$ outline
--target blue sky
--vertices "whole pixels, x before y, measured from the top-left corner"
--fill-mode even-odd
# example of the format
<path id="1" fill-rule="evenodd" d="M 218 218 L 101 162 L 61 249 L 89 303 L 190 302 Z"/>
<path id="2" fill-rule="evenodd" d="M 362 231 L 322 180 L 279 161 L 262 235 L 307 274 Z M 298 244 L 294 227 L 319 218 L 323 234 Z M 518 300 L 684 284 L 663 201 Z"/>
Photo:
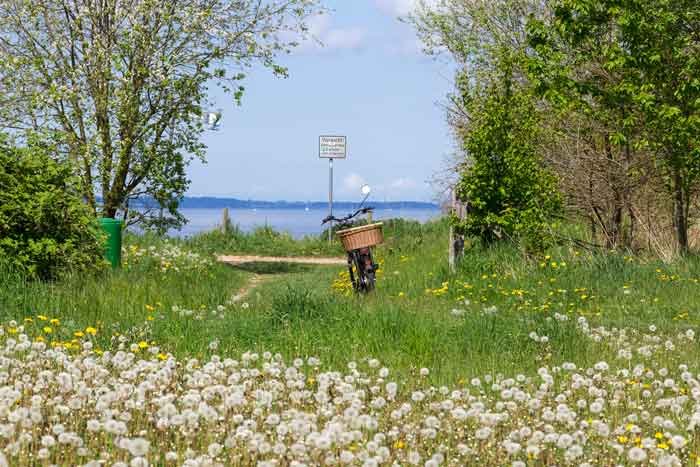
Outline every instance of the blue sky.
<path id="1" fill-rule="evenodd" d="M 398 16 L 409 12 L 414 0 L 327 0 L 323 3 L 331 9 L 330 14 L 312 20 L 311 29 L 325 46 L 306 43 L 291 55 L 281 58 L 291 75 L 286 79 L 276 78 L 262 68 L 252 70 L 248 75 L 242 106 L 235 106 L 229 96 L 215 95 L 217 106 L 223 110 L 222 130 L 207 133 L 203 140 L 208 146 L 208 164 L 193 163 L 188 172 L 192 183 L 188 194 L 271 200 L 326 200 L 328 195 L 328 161 L 318 159 L 318 136 L 324 134 L 346 135 L 348 139 L 348 159 L 336 161 L 334 169 L 335 199 L 354 200 L 359 198 L 359 186 L 366 182 L 372 186 L 374 200 L 432 200 L 433 191 L 427 182 L 453 148 L 441 103 L 451 87 L 451 72 L 448 65 L 423 56 L 412 27 L 397 20 Z"/>

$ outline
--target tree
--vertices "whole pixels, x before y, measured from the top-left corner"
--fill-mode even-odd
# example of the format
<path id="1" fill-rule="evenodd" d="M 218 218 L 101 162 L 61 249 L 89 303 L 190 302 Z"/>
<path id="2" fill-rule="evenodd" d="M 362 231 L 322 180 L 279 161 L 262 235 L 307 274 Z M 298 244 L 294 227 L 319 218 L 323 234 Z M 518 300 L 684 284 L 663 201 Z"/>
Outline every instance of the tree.
<path id="1" fill-rule="evenodd" d="M 529 91 L 526 70 L 521 64 L 527 48 L 526 21 L 530 15 L 543 15 L 542 3 L 536 0 L 444 0 L 435 6 L 423 2 L 415 15 L 410 18 L 429 54 L 447 53 L 457 67 L 454 92 L 448 96 L 448 120 L 460 145 L 462 162 L 452 169 L 459 175 L 455 188 L 458 198 L 469 203 L 469 216 L 457 224 L 457 229 L 490 242 L 505 236 L 522 240 L 529 249 L 540 249 L 546 244 L 552 216 L 562 207 L 555 178 L 543 166 L 537 139 L 541 117 L 536 105 L 538 98 Z"/>
<path id="2" fill-rule="evenodd" d="M 100 197 L 102 216 L 113 217 L 120 211 L 126 218 L 139 214 L 127 208 L 131 200 L 142 197 L 154 199 L 177 220 L 177 206 L 188 185 L 185 169 L 192 158 L 204 158 L 205 148 L 199 138 L 203 129 L 202 115 L 210 103 L 207 94 L 209 86 L 216 83 L 240 102 L 245 69 L 257 64 L 270 68 L 277 75 L 286 76 L 286 70 L 275 59 L 296 45 L 295 39 L 306 33 L 305 19 L 319 10 L 315 0 L 0 0 L 0 125 L 28 138 L 42 138 L 53 143 L 79 174 L 82 196 L 96 213 Z"/>
<path id="3" fill-rule="evenodd" d="M 447 112 L 448 121 L 455 132 L 458 140 L 463 140 L 463 133 L 469 131 L 470 117 L 465 97 L 487 94 L 494 84 L 501 82 L 502 62 L 504 50 L 513 58 L 525 53 L 527 45 L 526 22 L 530 15 L 538 17 L 544 14 L 541 0 L 442 0 L 438 2 L 428 2 L 421 0 L 415 13 L 406 20 L 415 27 L 419 39 L 423 42 L 426 53 L 433 56 L 447 54 L 456 67 L 455 74 L 455 91 L 448 95 Z M 525 72 L 511 60 L 511 70 L 515 85 L 525 84 Z"/>
<path id="4" fill-rule="evenodd" d="M 621 130 L 609 135 L 608 143 L 624 150 L 623 163 L 628 163 L 633 151 L 647 151 L 660 168 L 673 205 L 673 222 L 678 250 L 683 253 L 688 250 L 688 230 L 691 204 L 700 172 L 700 4 L 695 0 L 552 0 L 552 21 L 532 20 L 529 26 L 529 43 L 536 52 L 531 68 L 544 93 L 562 100 L 575 99 L 593 112 L 617 119 Z M 592 71 L 590 63 L 598 63 L 600 67 Z"/>

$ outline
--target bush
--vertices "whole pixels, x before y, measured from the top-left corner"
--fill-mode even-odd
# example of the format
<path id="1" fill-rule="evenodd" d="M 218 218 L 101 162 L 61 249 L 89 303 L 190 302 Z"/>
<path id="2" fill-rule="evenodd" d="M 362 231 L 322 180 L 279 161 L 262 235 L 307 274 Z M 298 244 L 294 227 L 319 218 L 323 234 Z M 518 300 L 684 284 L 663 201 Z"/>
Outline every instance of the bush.
<path id="1" fill-rule="evenodd" d="M 0 137 L 0 256 L 10 267 L 36 278 L 51 279 L 64 270 L 81 270 L 102 266 L 102 237 L 95 217 L 74 189 L 75 185 L 71 169 L 67 164 L 57 162 L 50 157 L 46 149 L 37 147 L 19 148 L 12 146 L 5 137 Z"/>
<path id="2" fill-rule="evenodd" d="M 561 210 L 562 204 L 555 177 L 544 167 L 537 151 L 537 113 L 531 97 L 526 91 L 512 90 L 507 78 L 504 88 L 494 87 L 488 96 L 472 100 L 472 119 L 474 123 L 465 136 L 464 147 L 472 162 L 464 168 L 457 189 L 458 198 L 469 202 L 469 213 L 465 221 L 455 219 L 458 228 L 464 233 L 476 236 L 489 243 L 500 238 L 509 238 L 521 241 L 528 250 L 535 251 L 544 249 L 552 238 L 549 234 L 552 220 Z"/>

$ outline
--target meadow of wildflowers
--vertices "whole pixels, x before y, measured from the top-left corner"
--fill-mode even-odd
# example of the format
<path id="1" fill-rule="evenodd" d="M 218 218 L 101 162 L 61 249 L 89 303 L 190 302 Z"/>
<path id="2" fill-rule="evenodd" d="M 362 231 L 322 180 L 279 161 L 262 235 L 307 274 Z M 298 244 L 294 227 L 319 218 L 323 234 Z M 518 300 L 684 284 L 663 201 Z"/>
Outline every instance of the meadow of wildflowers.
<path id="1" fill-rule="evenodd" d="M 394 372 L 372 357 L 348 362 L 344 368 L 329 370 L 315 356 L 286 361 L 280 354 L 247 352 L 236 356 L 219 356 L 213 342 L 209 359 L 177 358 L 157 347 L 117 338 L 111 351 L 96 351 L 89 332 L 80 337 L 77 349 L 48 345 L 42 335 L 32 336 L 19 323 L 11 322 L 0 330 L 0 440 L 9 465 L 147 466 L 152 465 L 221 466 L 230 465 L 428 465 L 649 465 L 678 466 L 696 462 L 700 447 L 700 378 L 695 361 L 687 361 L 688 350 L 699 346 L 693 329 L 670 337 L 649 331 L 593 327 L 581 316 L 575 326 L 584 337 L 618 351 L 614 358 L 585 367 L 573 362 L 542 366 L 534 373 L 478 375 L 452 386 L 430 384 L 428 368 L 422 368 L 411 377 L 397 378 Z"/>
<path id="2" fill-rule="evenodd" d="M 539 258 L 522 258 L 516 248 L 468 249 L 456 274 L 448 273 L 443 252 L 445 225 L 433 222 L 406 235 L 396 231 L 376 253 L 383 269 L 374 294 L 358 297 L 349 293 L 343 268 L 323 267 L 285 271 L 239 270 L 211 262 L 214 253 L 180 241 L 126 245 L 127 268 L 103 276 L 68 278 L 59 283 L 31 283 L 6 279 L 0 290 L 0 449 L 8 465 L 226 466 L 403 465 L 438 466 L 640 465 L 685 466 L 700 463 L 700 348 L 698 299 L 700 266 L 692 257 L 672 264 L 611 253 L 598 255 L 561 247 Z M 238 292 L 259 275 L 268 277 L 239 300 Z"/>

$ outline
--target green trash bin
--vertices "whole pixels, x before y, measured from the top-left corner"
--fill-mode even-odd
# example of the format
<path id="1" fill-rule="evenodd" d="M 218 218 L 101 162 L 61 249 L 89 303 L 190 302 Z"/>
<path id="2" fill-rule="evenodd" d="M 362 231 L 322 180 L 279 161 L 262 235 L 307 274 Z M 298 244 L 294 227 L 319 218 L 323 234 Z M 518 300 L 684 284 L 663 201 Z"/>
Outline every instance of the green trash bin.
<path id="1" fill-rule="evenodd" d="M 113 268 L 119 268 L 121 264 L 122 223 L 122 221 L 111 218 L 100 218 L 99 220 L 103 230 L 106 232 L 107 236 L 105 248 L 105 257 L 111 264 Z"/>

